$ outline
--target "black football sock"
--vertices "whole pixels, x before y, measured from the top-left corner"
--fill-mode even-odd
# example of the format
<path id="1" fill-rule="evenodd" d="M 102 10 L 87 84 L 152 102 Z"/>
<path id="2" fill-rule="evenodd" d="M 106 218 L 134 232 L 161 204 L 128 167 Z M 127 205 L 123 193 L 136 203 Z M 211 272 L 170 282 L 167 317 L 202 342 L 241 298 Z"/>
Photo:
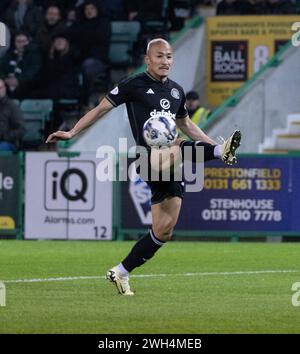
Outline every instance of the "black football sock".
<path id="1" fill-rule="evenodd" d="M 125 269 L 129 272 L 145 263 L 148 260 L 153 257 L 157 250 L 165 243 L 157 238 L 151 229 L 147 234 L 137 241 L 136 243 L 126 258 L 121 262 Z"/>
<path id="2" fill-rule="evenodd" d="M 193 152 L 188 154 L 192 156 L 186 156 L 187 157 L 191 158 L 192 157 L 192 162 L 200 162 L 198 161 L 197 161 L 196 146 L 203 146 L 204 148 L 204 162 L 207 161 L 212 160 L 217 158 L 214 153 L 215 145 L 212 145 L 204 142 L 192 141 L 185 140 L 180 143 L 180 147 L 182 152 L 182 156 L 183 162 L 185 159 L 185 146 L 186 147 L 191 147 L 192 151 Z M 190 148 L 189 149 L 186 150 L 190 150 Z"/>

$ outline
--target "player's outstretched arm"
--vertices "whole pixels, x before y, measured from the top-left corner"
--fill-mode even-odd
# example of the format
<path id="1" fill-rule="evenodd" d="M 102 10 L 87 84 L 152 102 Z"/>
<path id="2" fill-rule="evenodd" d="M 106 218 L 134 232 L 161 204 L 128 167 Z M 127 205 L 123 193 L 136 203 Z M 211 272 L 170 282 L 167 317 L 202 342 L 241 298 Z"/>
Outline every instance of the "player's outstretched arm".
<path id="1" fill-rule="evenodd" d="M 217 145 L 217 143 L 213 140 L 200 129 L 189 117 L 185 117 L 187 118 L 177 119 L 176 122 L 177 126 L 181 129 L 183 133 L 187 135 L 192 139 L 196 141 L 200 141 L 208 143 L 213 145 Z"/>
<path id="2" fill-rule="evenodd" d="M 51 143 L 55 142 L 59 140 L 68 140 L 72 138 L 76 135 L 90 126 L 96 121 L 103 116 L 108 112 L 115 107 L 104 97 L 99 104 L 99 105 L 94 108 L 85 114 L 76 124 L 71 130 L 66 132 L 64 131 L 58 131 L 51 134 L 47 137 L 46 143 Z"/>

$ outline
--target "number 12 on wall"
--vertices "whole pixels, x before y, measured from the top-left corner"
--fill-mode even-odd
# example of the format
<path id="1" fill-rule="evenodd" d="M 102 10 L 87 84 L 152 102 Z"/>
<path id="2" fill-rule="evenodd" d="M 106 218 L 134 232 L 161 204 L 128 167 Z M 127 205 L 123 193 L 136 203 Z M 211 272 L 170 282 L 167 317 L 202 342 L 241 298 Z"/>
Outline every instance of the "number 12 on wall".
<path id="1" fill-rule="evenodd" d="M 95 238 L 107 238 L 107 227 L 105 226 L 95 226 L 93 228 L 94 230 L 94 234 Z"/>

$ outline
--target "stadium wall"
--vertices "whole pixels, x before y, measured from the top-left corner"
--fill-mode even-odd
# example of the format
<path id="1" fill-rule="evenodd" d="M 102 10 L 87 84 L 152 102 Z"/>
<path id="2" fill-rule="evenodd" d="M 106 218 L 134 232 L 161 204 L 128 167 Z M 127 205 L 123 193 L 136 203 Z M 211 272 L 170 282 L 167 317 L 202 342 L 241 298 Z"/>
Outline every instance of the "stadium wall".
<path id="1" fill-rule="evenodd" d="M 207 133 L 214 138 L 221 135 L 225 137 L 229 136 L 234 128 L 242 131 L 243 135 L 243 143 L 239 151 L 245 153 L 253 153 L 258 152 L 259 146 L 267 136 L 272 135 L 272 129 L 285 128 L 287 121 L 287 115 L 291 113 L 296 113 L 300 111 L 300 90 L 299 92 L 300 78 L 299 74 L 300 66 L 300 48 L 291 46 L 285 53 L 276 67 L 271 67 L 262 75 L 252 83 L 247 91 L 236 105 L 235 107 L 228 107 L 224 114 L 215 119 L 204 127 Z"/>

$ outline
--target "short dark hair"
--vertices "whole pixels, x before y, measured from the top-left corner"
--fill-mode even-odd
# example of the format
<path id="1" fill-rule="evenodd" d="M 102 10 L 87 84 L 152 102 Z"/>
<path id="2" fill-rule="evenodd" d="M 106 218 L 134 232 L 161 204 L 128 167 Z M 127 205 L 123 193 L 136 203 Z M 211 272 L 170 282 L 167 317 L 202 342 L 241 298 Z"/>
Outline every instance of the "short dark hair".
<path id="1" fill-rule="evenodd" d="M 23 35 L 24 37 L 25 35 L 30 42 L 31 38 L 31 37 L 29 33 L 25 31 L 19 30 L 21 31 L 17 31 L 14 36 L 14 39 L 19 36 Z"/>
<path id="2" fill-rule="evenodd" d="M 199 96 L 197 92 L 195 91 L 189 91 L 188 93 L 187 91 L 186 98 L 188 100 L 195 100 L 199 99 Z"/>

